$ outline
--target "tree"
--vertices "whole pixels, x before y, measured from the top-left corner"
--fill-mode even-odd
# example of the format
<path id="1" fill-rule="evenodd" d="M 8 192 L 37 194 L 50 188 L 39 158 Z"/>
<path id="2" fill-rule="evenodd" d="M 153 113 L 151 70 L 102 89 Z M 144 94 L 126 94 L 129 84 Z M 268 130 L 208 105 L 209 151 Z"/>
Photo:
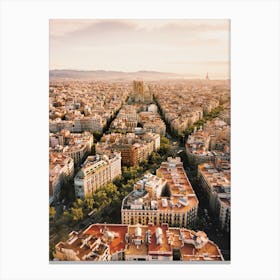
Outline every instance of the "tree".
<path id="1" fill-rule="evenodd" d="M 161 136 L 161 140 L 160 138 L 161 144 L 169 144 L 169 142 L 168 138 L 164 137 L 166 136 Z"/>
<path id="2" fill-rule="evenodd" d="M 85 204 L 88 209 L 92 210 L 93 209 L 93 205 L 94 201 L 93 198 L 89 197 L 87 198 L 85 198 Z"/>
<path id="3" fill-rule="evenodd" d="M 157 163 L 155 164 L 160 164 L 162 162 L 162 158 L 157 152 L 153 152 L 150 156 L 149 159 L 149 163 L 152 164 Z"/>
<path id="4" fill-rule="evenodd" d="M 64 199 L 70 202 L 75 201 L 76 197 L 75 196 L 75 191 L 73 181 L 66 180 L 64 177 L 64 180 L 59 197 L 59 199 L 60 201 Z"/>
<path id="5" fill-rule="evenodd" d="M 56 212 L 55 207 L 49 207 L 49 217 L 50 219 L 54 219 L 54 218 L 56 214 Z"/>
<path id="6" fill-rule="evenodd" d="M 164 156 L 168 154 L 170 154 L 171 150 L 171 148 L 170 144 L 161 143 L 160 148 L 158 151 L 160 155 L 160 156 Z"/>
<path id="7" fill-rule="evenodd" d="M 118 176 L 113 180 L 113 184 L 115 184 L 119 189 L 122 185 L 124 180 L 123 180 L 122 176 L 118 175 L 120 176 Z"/>
<path id="8" fill-rule="evenodd" d="M 143 160 L 142 162 L 141 160 L 140 166 L 144 168 L 142 169 L 147 169 L 149 165 L 148 166 L 148 161 L 147 160 Z"/>
<path id="9" fill-rule="evenodd" d="M 61 220 L 62 220 L 61 224 L 70 224 L 68 223 L 72 222 L 73 218 L 70 212 L 66 210 L 65 212 L 64 210 Z"/>
<path id="10" fill-rule="evenodd" d="M 83 219 L 83 210 L 80 206 L 80 208 L 71 208 L 71 212 L 73 219 L 73 221 L 78 221 Z"/>
<path id="11" fill-rule="evenodd" d="M 205 122 L 206 121 L 202 119 L 198 121 L 194 124 L 197 126 L 202 126 Z"/>
<path id="12" fill-rule="evenodd" d="M 122 171 L 122 176 L 125 181 L 127 181 L 131 179 L 134 179 L 138 177 L 138 168 L 131 166 L 133 167 L 126 168 L 128 167 L 124 167 Z"/>
<path id="13" fill-rule="evenodd" d="M 185 137 L 188 137 L 192 132 L 193 134 L 194 128 L 193 124 L 192 126 L 188 127 L 184 132 Z"/>
<path id="14" fill-rule="evenodd" d="M 98 141 L 101 139 L 102 135 L 103 134 L 97 131 L 94 131 L 93 134 L 95 140 Z"/>
<path id="15" fill-rule="evenodd" d="M 119 193 L 118 189 L 117 188 L 113 183 L 110 183 L 106 185 L 105 184 L 104 188 L 103 188 L 107 198 L 108 203 L 111 203 L 111 201 L 116 200 L 118 199 Z"/>
<path id="16" fill-rule="evenodd" d="M 82 199 L 78 198 L 73 204 L 73 205 L 75 208 L 84 207 L 84 201 Z"/>

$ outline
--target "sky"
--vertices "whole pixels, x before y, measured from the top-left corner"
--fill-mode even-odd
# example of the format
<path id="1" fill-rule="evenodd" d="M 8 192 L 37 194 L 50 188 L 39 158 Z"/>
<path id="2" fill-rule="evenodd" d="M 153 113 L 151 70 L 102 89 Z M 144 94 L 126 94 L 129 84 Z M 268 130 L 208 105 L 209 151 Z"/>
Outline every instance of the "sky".
<path id="1" fill-rule="evenodd" d="M 130 20 L 104 19 L 100 20 L 76 19 L 51 19 L 50 23 L 50 69 L 93 70 L 107 70 L 131 72 L 145 70 L 183 74 L 187 77 L 205 78 L 207 71 L 210 78 L 221 79 L 229 79 L 230 57 L 230 20 L 224 19 L 208 19 L 204 20 L 192 19 L 178 19 L 172 20 L 168 19 L 139 19 Z"/>

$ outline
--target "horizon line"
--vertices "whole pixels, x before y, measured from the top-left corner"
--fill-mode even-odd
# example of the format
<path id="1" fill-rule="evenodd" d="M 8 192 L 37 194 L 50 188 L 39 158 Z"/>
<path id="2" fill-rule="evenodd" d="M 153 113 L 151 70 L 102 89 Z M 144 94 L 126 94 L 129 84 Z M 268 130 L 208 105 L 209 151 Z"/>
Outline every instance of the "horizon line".
<path id="1" fill-rule="evenodd" d="M 86 69 L 88 70 L 80 69 L 62 68 L 58 69 L 56 68 L 52 68 L 54 69 L 49 69 L 49 71 L 75 71 L 88 72 L 95 71 L 114 72 L 130 73 L 147 72 L 152 72 L 166 74 L 172 74 L 180 76 L 188 76 L 201 77 L 202 75 L 197 74 L 185 73 L 167 72 L 160 71 L 154 70 L 144 70 L 144 69 L 133 71 L 116 70 L 100 69 Z M 225 77 L 220 80 L 228 80 L 231 78 L 229 77 Z M 205 72 L 205 76 L 208 73 L 211 78 L 211 72 Z M 200 79 L 204 79 L 202 78 L 197 78 Z"/>

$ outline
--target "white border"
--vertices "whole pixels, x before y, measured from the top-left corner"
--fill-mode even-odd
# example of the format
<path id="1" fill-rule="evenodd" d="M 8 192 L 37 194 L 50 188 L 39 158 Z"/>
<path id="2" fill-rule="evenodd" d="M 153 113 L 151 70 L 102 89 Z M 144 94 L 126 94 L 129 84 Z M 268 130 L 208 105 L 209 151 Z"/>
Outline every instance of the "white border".
<path id="1" fill-rule="evenodd" d="M 279 279 L 279 156 L 279 5 L 278 1 L 153 1 L 124 2 L 108 1 L 99 2 L 79 1 L 1 1 L 1 205 L 1 237 L 0 252 L 1 256 L 0 279 L 132 279 L 169 278 L 196 279 Z M 48 18 L 231 18 L 231 24 L 232 130 L 232 249 L 231 265 L 91 265 L 49 265 L 48 260 L 48 210 L 47 205 L 48 191 L 48 136 Z"/>

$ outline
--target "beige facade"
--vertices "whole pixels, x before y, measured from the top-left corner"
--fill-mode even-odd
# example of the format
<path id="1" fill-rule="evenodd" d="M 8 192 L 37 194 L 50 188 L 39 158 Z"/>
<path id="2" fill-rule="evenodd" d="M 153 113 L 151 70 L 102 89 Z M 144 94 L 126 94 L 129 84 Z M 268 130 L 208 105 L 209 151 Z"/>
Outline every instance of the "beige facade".
<path id="1" fill-rule="evenodd" d="M 79 132 L 86 131 L 93 132 L 97 132 L 101 133 L 106 124 L 106 120 L 102 119 L 102 117 L 96 114 L 97 115 L 90 116 L 86 116 L 82 118 L 78 118 L 74 119 L 74 125 L 73 132 Z"/>
<path id="2" fill-rule="evenodd" d="M 121 152 L 122 160 L 122 164 L 128 166 L 134 166 L 138 165 L 141 161 L 146 160 L 151 153 L 156 150 L 160 148 L 160 135 L 149 132 L 145 133 L 128 133 L 124 135 L 119 133 L 112 133 L 107 135 L 103 135 L 100 141 L 95 145 L 96 153 L 106 153 L 109 151 L 116 151 Z"/>
<path id="3" fill-rule="evenodd" d="M 134 189 L 123 201 L 121 211 L 122 219 L 122 223 L 148 225 L 146 224 L 151 223 L 159 225 L 163 223 L 184 227 L 192 224 L 196 220 L 198 208 L 198 200 L 184 171 L 182 162 L 180 162 L 180 158 L 168 158 L 168 162 L 163 162 L 161 166 L 157 171 L 157 176 L 149 174 L 144 176 L 144 178 L 135 184 Z M 167 183 L 171 193 L 170 197 L 166 197 L 162 196 L 162 189 L 166 187 Z"/>
<path id="4" fill-rule="evenodd" d="M 209 161 L 213 161 L 214 159 L 214 154 L 209 150 L 210 146 L 210 140 L 211 138 L 209 133 L 201 129 L 197 131 L 196 131 L 189 136 L 185 146 L 187 156 L 190 162 L 194 164 L 198 164 Z"/>
<path id="5" fill-rule="evenodd" d="M 220 171 L 217 170 L 215 164 L 211 162 L 206 163 L 198 165 L 198 179 L 200 184 L 203 188 L 206 195 L 209 201 L 210 208 L 217 216 L 221 229 L 228 231 L 230 230 L 231 205 L 230 200 L 231 187 L 230 178 L 230 165 L 225 163 L 224 164 L 220 163 L 220 168 Z M 224 169 L 221 170 L 222 165 Z"/>
<path id="6" fill-rule="evenodd" d="M 52 202 L 57 200 L 62 186 L 64 184 L 65 180 L 69 180 L 73 178 L 74 172 L 74 164 L 73 159 L 62 153 L 50 153 L 49 158 L 49 202 L 52 203 Z"/>
<path id="7" fill-rule="evenodd" d="M 158 113 L 157 113 L 155 109 L 154 111 L 149 111 L 140 112 L 139 115 L 139 121 L 142 125 L 145 131 L 147 131 L 160 134 L 161 135 L 165 135 L 166 131 L 166 126 L 165 124 Z M 154 107 L 157 108 L 155 104 L 153 104 L 148 107 L 151 108 L 149 107 L 153 108 L 150 110 L 153 110 Z"/>
<path id="8" fill-rule="evenodd" d="M 87 158 L 79 172 L 77 173 L 74 179 L 75 191 L 76 197 L 80 198 L 84 198 L 85 196 L 93 194 L 96 190 L 108 183 L 121 174 L 121 157 L 120 153 L 114 153 L 114 154 L 99 156 L 101 155 L 91 156 Z"/>
<path id="9" fill-rule="evenodd" d="M 137 111 L 135 106 L 131 105 L 124 105 L 119 112 L 116 118 L 111 124 L 110 129 L 113 131 L 130 132 L 134 132 L 134 130 L 137 126 L 138 122 L 138 116 Z"/>
<path id="10" fill-rule="evenodd" d="M 52 151 L 61 152 L 69 156 L 73 159 L 76 166 L 80 164 L 84 159 L 87 154 L 90 153 L 93 146 L 93 135 L 88 131 L 81 133 L 72 133 L 68 130 L 63 129 L 59 133 L 53 134 L 55 133 L 50 133 L 49 138 L 49 143 Z"/>
<path id="11" fill-rule="evenodd" d="M 76 118 L 71 117 L 71 120 L 62 120 L 59 118 L 52 120 L 49 121 L 49 131 L 53 133 L 55 133 L 59 132 L 64 129 L 68 130 L 71 132 L 79 133 L 85 131 L 93 132 L 97 132 L 101 133 L 103 130 L 105 126 L 107 121 L 100 116 L 98 115 L 89 115 L 91 116 L 87 116 L 75 117 Z"/>
<path id="12" fill-rule="evenodd" d="M 66 154 L 71 157 L 74 161 L 75 165 L 76 165 L 80 164 L 86 155 L 88 151 L 88 150 L 85 144 L 81 144 L 83 145 L 71 146 L 72 147 L 67 146 L 64 150 L 65 154 Z"/>

